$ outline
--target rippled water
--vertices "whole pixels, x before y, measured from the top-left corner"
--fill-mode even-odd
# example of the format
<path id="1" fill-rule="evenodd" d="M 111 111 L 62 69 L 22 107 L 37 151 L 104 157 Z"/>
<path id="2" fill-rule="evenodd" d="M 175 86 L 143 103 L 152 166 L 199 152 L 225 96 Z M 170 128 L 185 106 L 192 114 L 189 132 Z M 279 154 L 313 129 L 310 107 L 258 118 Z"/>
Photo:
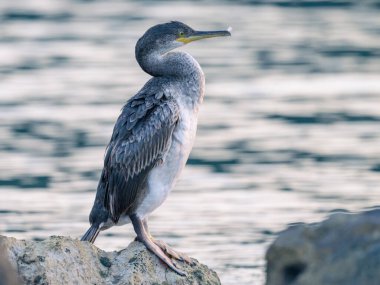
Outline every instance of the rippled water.
<path id="1" fill-rule="evenodd" d="M 87 218 L 92 204 L 105 148 L 122 104 L 138 90 L 149 77 L 139 69 L 133 54 L 135 42 L 149 26 L 176 18 L 198 29 L 219 29 L 233 26 L 233 37 L 194 43 L 186 47 L 202 65 L 207 78 L 207 94 L 200 114 L 198 136 L 192 155 L 180 181 L 168 200 L 151 218 L 151 228 L 155 235 L 210 266 L 218 272 L 224 284 L 263 284 L 265 279 L 264 258 L 265 250 L 276 234 L 290 223 L 317 221 L 334 209 L 358 210 L 379 204 L 380 162 L 380 3 L 368 0 L 365 5 L 354 5 L 355 1 L 250 1 L 240 4 L 236 2 L 159 2 L 18 0 L 0 1 L 0 234 L 31 239 L 43 239 L 50 235 L 81 236 L 88 226 Z M 101 233 L 96 243 L 103 250 L 123 249 L 135 235 L 129 225 Z"/>

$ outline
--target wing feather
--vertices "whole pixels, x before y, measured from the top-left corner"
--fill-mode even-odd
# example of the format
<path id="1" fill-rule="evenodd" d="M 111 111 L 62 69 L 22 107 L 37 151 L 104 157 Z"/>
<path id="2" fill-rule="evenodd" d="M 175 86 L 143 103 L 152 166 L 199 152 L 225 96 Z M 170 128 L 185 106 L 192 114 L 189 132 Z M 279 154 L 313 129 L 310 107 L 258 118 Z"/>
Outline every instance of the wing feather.
<path id="1" fill-rule="evenodd" d="M 105 206 L 109 212 L 112 220 L 116 223 L 122 214 L 128 214 L 135 208 L 144 188 L 149 171 L 160 161 L 167 151 L 171 142 L 171 137 L 179 117 L 179 109 L 177 104 L 173 99 L 166 97 L 162 91 L 150 95 L 142 96 L 140 92 L 126 103 L 115 125 L 112 137 L 106 151 L 102 179 L 106 181 Z"/>

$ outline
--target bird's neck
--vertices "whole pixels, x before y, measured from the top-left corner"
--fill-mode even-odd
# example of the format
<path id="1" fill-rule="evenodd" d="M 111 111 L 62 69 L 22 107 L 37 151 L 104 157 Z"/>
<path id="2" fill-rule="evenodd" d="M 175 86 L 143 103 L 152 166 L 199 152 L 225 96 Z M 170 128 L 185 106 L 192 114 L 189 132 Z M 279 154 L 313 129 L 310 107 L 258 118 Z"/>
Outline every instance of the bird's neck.
<path id="1" fill-rule="evenodd" d="M 201 68 L 196 60 L 189 54 L 185 52 L 176 51 L 168 52 L 157 51 L 153 51 L 153 52 L 137 54 L 136 57 L 137 60 L 142 69 L 149 74 L 155 77 L 174 77 L 178 78 L 191 76 L 195 73 L 203 73 Z"/>
<path id="2" fill-rule="evenodd" d="M 202 102 L 204 91 L 204 74 L 199 64 L 190 54 L 181 51 L 177 51 L 162 53 L 158 51 L 155 51 L 147 54 L 136 54 L 136 58 L 142 69 L 147 73 L 155 77 L 164 77 L 172 79 L 172 81 L 176 81 L 182 83 L 181 86 L 183 93 L 188 95 L 195 106 Z"/>

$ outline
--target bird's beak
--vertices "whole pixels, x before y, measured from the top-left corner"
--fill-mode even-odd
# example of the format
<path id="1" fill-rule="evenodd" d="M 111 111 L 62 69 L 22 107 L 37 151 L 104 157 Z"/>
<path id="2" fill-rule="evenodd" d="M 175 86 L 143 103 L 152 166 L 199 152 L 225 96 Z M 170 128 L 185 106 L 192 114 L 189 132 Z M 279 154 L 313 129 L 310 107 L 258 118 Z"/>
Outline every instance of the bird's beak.
<path id="1" fill-rule="evenodd" d="M 231 36 L 231 34 L 229 31 L 225 30 L 221 31 L 196 31 L 191 34 L 192 35 L 180 37 L 177 39 L 176 40 L 180 42 L 182 42 L 186 44 L 191 42 L 203 39 L 217 37 Z"/>

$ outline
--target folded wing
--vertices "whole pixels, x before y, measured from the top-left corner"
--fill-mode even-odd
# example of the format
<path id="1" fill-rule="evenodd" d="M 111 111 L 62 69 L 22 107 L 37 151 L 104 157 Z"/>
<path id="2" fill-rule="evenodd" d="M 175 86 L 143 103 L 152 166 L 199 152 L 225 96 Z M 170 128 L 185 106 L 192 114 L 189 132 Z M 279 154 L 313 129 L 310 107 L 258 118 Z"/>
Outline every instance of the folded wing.
<path id="1" fill-rule="evenodd" d="M 168 97 L 162 92 L 156 92 L 152 94 L 138 94 L 128 101 L 123 110 L 116 123 L 111 140 L 107 148 L 105 156 L 104 167 L 100 183 L 104 183 L 106 189 L 104 202 L 112 220 L 116 223 L 122 214 L 129 214 L 135 209 L 145 187 L 148 174 L 151 169 L 160 162 L 170 147 L 172 134 L 179 117 L 179 110 L 178 106 L 174 100 Z"/>

